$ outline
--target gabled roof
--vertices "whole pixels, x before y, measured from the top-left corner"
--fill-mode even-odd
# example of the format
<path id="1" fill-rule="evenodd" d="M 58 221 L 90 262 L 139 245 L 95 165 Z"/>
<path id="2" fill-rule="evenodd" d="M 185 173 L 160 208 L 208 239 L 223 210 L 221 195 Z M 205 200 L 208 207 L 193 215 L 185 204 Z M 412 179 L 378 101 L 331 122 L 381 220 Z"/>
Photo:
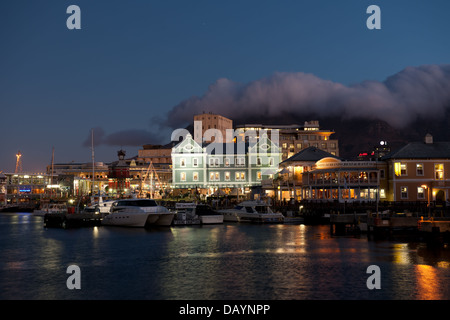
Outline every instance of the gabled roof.
<path id="1" fill-rule="evenodd" d="M 399 149 L 388 154 L 383 157 L 382 156 L 382 160 L 397 159 L 450 159 L 450 142 L 434 142 L 430 143 L 420 142 L 412 142 Z"/>
<path id="2" fill-rule="evenodd" d="M 338 157 L 318 148 L 314 147 L 309 147 L 304 149 L 287 159 L 282 162 L 282 164 L 284 163 L 296 161 L 307 161 L 316 162 L 326 157 L 330 157 L 342 160 Z"/>

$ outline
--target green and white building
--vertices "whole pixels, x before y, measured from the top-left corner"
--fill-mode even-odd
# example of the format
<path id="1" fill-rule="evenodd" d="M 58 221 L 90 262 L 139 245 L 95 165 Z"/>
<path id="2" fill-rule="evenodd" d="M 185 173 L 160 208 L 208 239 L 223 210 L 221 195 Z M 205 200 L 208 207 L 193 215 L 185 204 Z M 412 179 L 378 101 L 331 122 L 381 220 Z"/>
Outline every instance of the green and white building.
<path id="1" fill-rule="evenodd" d="M 222 193 L 230 193 L 237 188 L 248 189 L 255 187 L 261 187 L 262 181 L 266 179 L 272 179 L 278 170 L 278 166 L 281 161 L 281 150 L 278 145 L 272 142 L 266 135 L 262 135 L 258 140 L 252 143 L 246 142 L 217 143 L 213 142 L 208 144 L 200 145 L 193 138 L 188 133 L 183 140 L 172 149 L 172 188 L 177 189 L 205 189 L 208 195 L 220 189 Z"/>

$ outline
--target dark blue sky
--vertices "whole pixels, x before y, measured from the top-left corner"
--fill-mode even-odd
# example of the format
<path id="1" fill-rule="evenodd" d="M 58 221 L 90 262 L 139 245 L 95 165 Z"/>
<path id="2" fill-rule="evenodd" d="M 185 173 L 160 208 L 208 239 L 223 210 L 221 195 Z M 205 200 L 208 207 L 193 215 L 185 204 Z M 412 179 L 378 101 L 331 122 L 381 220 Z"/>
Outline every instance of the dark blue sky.
<path id="1" fill-rule="evenodd" d="M 169 142 L 172 129 L 161 131 L 154 118 L 165 119 L 167 113 L 182 101 L 194 96 L 202 96 L 219 78 L 226 78 L 234 82 L 247 83 L 269 76 L 276 72 L 297 72 L 310 73 L 321 79 L 349 85 L 369 80 L 382 81 L 409 66 L 450 64 L 450 1 L 365 0 L 267 1 L 262 0 L 230 1 L 162 1 L 142 0 L 120 1 L 2 0 L 0 4 L 0 120 L 0 171 L 14 171 L 16 151 L 22 151 L 24 171 L 42 172 L 51 159 L 52 147 L 55 147 L 55 162 L 87 162 L 91 160 L 90 148 L 84 144 L 92 128 L 97 128 L 96 160 L 107 162 L 117 160 L 116 152 L 121 146 L 133 157 L 143 143 Z M 68 30 L 66 8 L 74 3 L 81 8 L 81 30 Z M 373 3 L 381 8 L 381 30 L 368 30 L 366 9 Z M 157 141 L 163 134 L 167 135 L 165 141 Z M 136 137 L 132 143 L 129 138 L 130 134 Z"/>

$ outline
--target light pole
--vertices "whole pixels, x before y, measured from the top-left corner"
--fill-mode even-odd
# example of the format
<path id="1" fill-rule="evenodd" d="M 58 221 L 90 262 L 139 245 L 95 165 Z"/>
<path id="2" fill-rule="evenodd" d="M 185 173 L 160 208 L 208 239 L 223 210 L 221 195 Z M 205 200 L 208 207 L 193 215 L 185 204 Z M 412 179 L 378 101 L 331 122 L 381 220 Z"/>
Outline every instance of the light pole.
<path id="1" fill-rule="evenodd" d="M 426 190 L 427 190 L 427 201 L 428 213 L 428 217 L 430 217 L 430 190 L 426 184 L 424 184 L 420 186 L 422 187 L 422 188 Z"/>

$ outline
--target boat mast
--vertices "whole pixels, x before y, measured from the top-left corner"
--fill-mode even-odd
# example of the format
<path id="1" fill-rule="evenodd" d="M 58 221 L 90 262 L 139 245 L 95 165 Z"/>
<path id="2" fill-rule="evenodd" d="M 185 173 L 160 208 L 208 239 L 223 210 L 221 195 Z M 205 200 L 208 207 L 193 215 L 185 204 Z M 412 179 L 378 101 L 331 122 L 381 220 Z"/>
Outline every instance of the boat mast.
<path id="1" fill-rule="evenodd" d="M 54 197 L 53 196 L 53 181 L 54 165 L 54 147 L 52 147 L 52 153 L 51 170 L 51 189 L 50 198 Z"/>
<path id="2" fill-rule="evenodd" d="M 94 191 L 95 173 L 95 166 L 94 145 L 94 132 L 92 128 L 91 131 L 91 141 L 92 159 L 92 196 L 94 196 Z"/>

